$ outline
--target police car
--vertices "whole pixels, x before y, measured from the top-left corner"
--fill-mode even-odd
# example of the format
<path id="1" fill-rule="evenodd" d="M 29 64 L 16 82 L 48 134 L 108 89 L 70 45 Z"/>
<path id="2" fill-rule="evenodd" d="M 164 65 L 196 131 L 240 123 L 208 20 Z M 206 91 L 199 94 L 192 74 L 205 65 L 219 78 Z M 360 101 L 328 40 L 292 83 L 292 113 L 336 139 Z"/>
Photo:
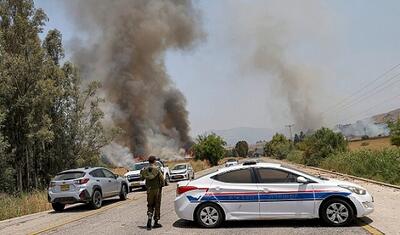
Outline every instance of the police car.
<path id="1" fill-rule="evenodd" d="M 177 195 L 174 202 L 176 214 L 180 218 L 197 222 L 204 227 L 218 227 L 224 220 L 248 220 L 271 219 L 303 219 L 320 218 L 331 226 L 344 226 L 349 224 L 357 217 L 362 217 L 371 213 L 374 209 L 372 196 L 363 188 L 353 183 L 314 176 L 279 164 L 247 162 L 243 164 L 220 169 L 215 172 L 192 181 L 183 181 L 177 184 Z"/>

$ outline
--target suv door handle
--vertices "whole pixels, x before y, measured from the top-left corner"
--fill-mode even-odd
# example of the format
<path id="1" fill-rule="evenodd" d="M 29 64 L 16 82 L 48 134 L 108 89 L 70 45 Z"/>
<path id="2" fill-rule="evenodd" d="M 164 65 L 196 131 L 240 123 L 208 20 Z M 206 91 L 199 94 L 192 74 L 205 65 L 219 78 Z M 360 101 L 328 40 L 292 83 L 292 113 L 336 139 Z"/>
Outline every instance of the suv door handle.
<path id="1" fill-rule="evenodd" d="M 108 182 L 113 182 L 110 180 L 108 180 Z"/>

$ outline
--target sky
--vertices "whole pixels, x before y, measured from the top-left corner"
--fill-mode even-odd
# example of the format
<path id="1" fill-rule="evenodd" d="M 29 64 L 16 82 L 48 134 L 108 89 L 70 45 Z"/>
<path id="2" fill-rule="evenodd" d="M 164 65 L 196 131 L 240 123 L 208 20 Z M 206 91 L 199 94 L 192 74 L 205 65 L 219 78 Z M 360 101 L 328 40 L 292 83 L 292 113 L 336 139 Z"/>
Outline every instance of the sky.
<path id="1" fill-rule="evenodd" d="M 371 83 L 387 70 L 400 63 L 400 28 L 398 24 L 400 20 L 400 1 L 392 0 L 379 1 L 367 0 L 304 1 L 300 3 L 293 1 L 222 1 L 204 0 L 193 2 L 201 11 L 202 26 L 207 36 L 190 51 L 167 51 L 165 62 L 168 73 L 176 86 L 186 97 L 192 136 L 196 135 L 212 129 L 226 129 L 238 127 L 252 127 L 280 129 L 288 124 L 296 125 L 296 121 L 290 113 L 287 100 L 288 92 L 294 92 L 297 97 L 305 93 L 310 94 L 300 102 L 309 102 L 320 118 L 320 125 L 330 126 L 339 123 L 346 123 L 400 107 L 400 78 L 394 77 L 380 88 L 363 94 L 366 89 L 351 96 L 365 86 L 372 89 L 385 79 L 400 72 L 398 67 L 375 82 Z M 257 39 L 259 33 L 254 31 L 266 29 L 266 39 L 284 47 L 281 55 L 285 62 L 306 71 L 310 78 L 306 77 L 298 91 L 281 89 L 284 83 L 278 81 L 270 70 L 258 70 L 252 65 L 248 65 L 251 52 L 264 39 Z M 67 56 L 74 38 L 80 36 L 75 33 L 73 21 L 61 2 L 57 0 L 35 0 L 36 6 L 44 9 L 49 18 L 45 31 L 56 28 L 62 32 Z M 275 39 L 268 38 L 270 28 L 274 30 L 271 34 Z M 341 101 L 350 96 L 346 101 L 343 108 Z M 349 108 L 345 109 L 347 103 Z"/>

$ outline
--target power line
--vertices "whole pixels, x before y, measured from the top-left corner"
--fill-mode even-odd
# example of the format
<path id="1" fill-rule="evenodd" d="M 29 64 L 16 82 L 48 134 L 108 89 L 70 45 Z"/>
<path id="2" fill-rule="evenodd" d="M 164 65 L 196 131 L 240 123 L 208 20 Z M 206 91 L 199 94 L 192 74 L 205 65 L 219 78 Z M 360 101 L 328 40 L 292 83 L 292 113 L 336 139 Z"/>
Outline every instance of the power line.
<path id="1" fill-rule="evenodd" d="M 367 83 L 362 87 L 340 101 L 334 105 L 322 112 L 323 116 L 324 114 L 333 110 L 337 107 L 341 108 L 339 107 L 345 105 L 349 100 L 350 99 L 358 94 L 368 87 L 373 84 L 379 80 L 384 78 L 385 76 L 399 67 L 400 67 L 400 63 L 395 65 L 390 68 L 373 80 Z"/>
<path id="2" fill-rule="evenodd" d="M 372 97 L 372 96 L 381 92 L 387 88 L 399 82 L 400 82 L 400 80 L 395 80 L 392 82 L 388 84 L 385 85 L 387 86 L 381 86 L 386 84 L 384 83 L 391 81 L 396 78 L 400 76 L 400 73 L 397 73 L 397 74 L 391 77 L 390 79 L 378 86 L 373 89 L 366 92 L 361 96 L 354 100 L 350 103 L 343 106 L 339 108 L 336 112 L 342 112 L 359 103 L 367 99 Z"/>

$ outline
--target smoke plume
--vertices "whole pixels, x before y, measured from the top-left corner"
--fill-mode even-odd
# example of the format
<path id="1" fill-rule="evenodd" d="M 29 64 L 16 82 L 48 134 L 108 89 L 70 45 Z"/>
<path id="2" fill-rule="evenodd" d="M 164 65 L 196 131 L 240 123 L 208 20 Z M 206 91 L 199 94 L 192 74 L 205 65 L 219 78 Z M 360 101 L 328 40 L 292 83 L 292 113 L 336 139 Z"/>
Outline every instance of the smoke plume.
<path id="1" fill-rule="evenodd" d="M 283 100 L 279 104 L 283 103 L 288 109 L 275 112 L 271 111 L 270 115 L 280 115 L 284 110 L 287 114 L 275 119 L 291 119 L 297 129 L 304 130 L 313 129 L 321 126 L 322 119 L 315 104 L 320 102 L 320 78 L 319 71 L 306 65 L 293 50 L 293 45 L 296 48 L 309 46 L 304 41 L 303 35 L 314 36 L 314 41 L 323 41 L 325 31 L 329 26 L 324 15 L 327 11 L 318 3 L 314 1 L 299 2 L 293 1 L 284 2 L 280 1 L 253 1 L 249 3 L 245 1 L 228 1 L 226 12 L 230 12 L 229 25 L 226 33 L 230 35 L 235 48 L 239 48 L 235 53 L 239 66 L 244 77 L 256 77 L 269 80 L 266 92 L 275 93 L 276 100 L 269 102 L 278 106 L 277 100 Z M 312 48 L 319 48 L 314 43 Z M 312 55 L 314 52 L 306 52 Z"/>
<path id="2" fill-rule="evenodd" d="M 190 1 L 124 0 L 113 1 L 105 0 L 87 0 L 83 1 L 71 1 L 65 2 L 83 37 L 72 44 L 72 48 L 75 52 L 73 60 L 80 66 L 83 77 L 92 80 L 98 80 L 103 83 L 104 95 L 107 100 L 106 114 L 116 126 L 122 128 L 125 133 L 108 148 L 114 148 L 117 152 L 125 146 L 129 147 L 134 156 L 143 156 L 149 154 L 155 154 L 161 157 L 178 153 L 180 149 L 190 144 L 188 115 L 185 98 L 180 91 L 175 88 L 173 83 L 166 72 L 164 61 L 165 53 L 169 50 L 190 50 L 203 36 L 199 19 L 199 12 Z"/>

